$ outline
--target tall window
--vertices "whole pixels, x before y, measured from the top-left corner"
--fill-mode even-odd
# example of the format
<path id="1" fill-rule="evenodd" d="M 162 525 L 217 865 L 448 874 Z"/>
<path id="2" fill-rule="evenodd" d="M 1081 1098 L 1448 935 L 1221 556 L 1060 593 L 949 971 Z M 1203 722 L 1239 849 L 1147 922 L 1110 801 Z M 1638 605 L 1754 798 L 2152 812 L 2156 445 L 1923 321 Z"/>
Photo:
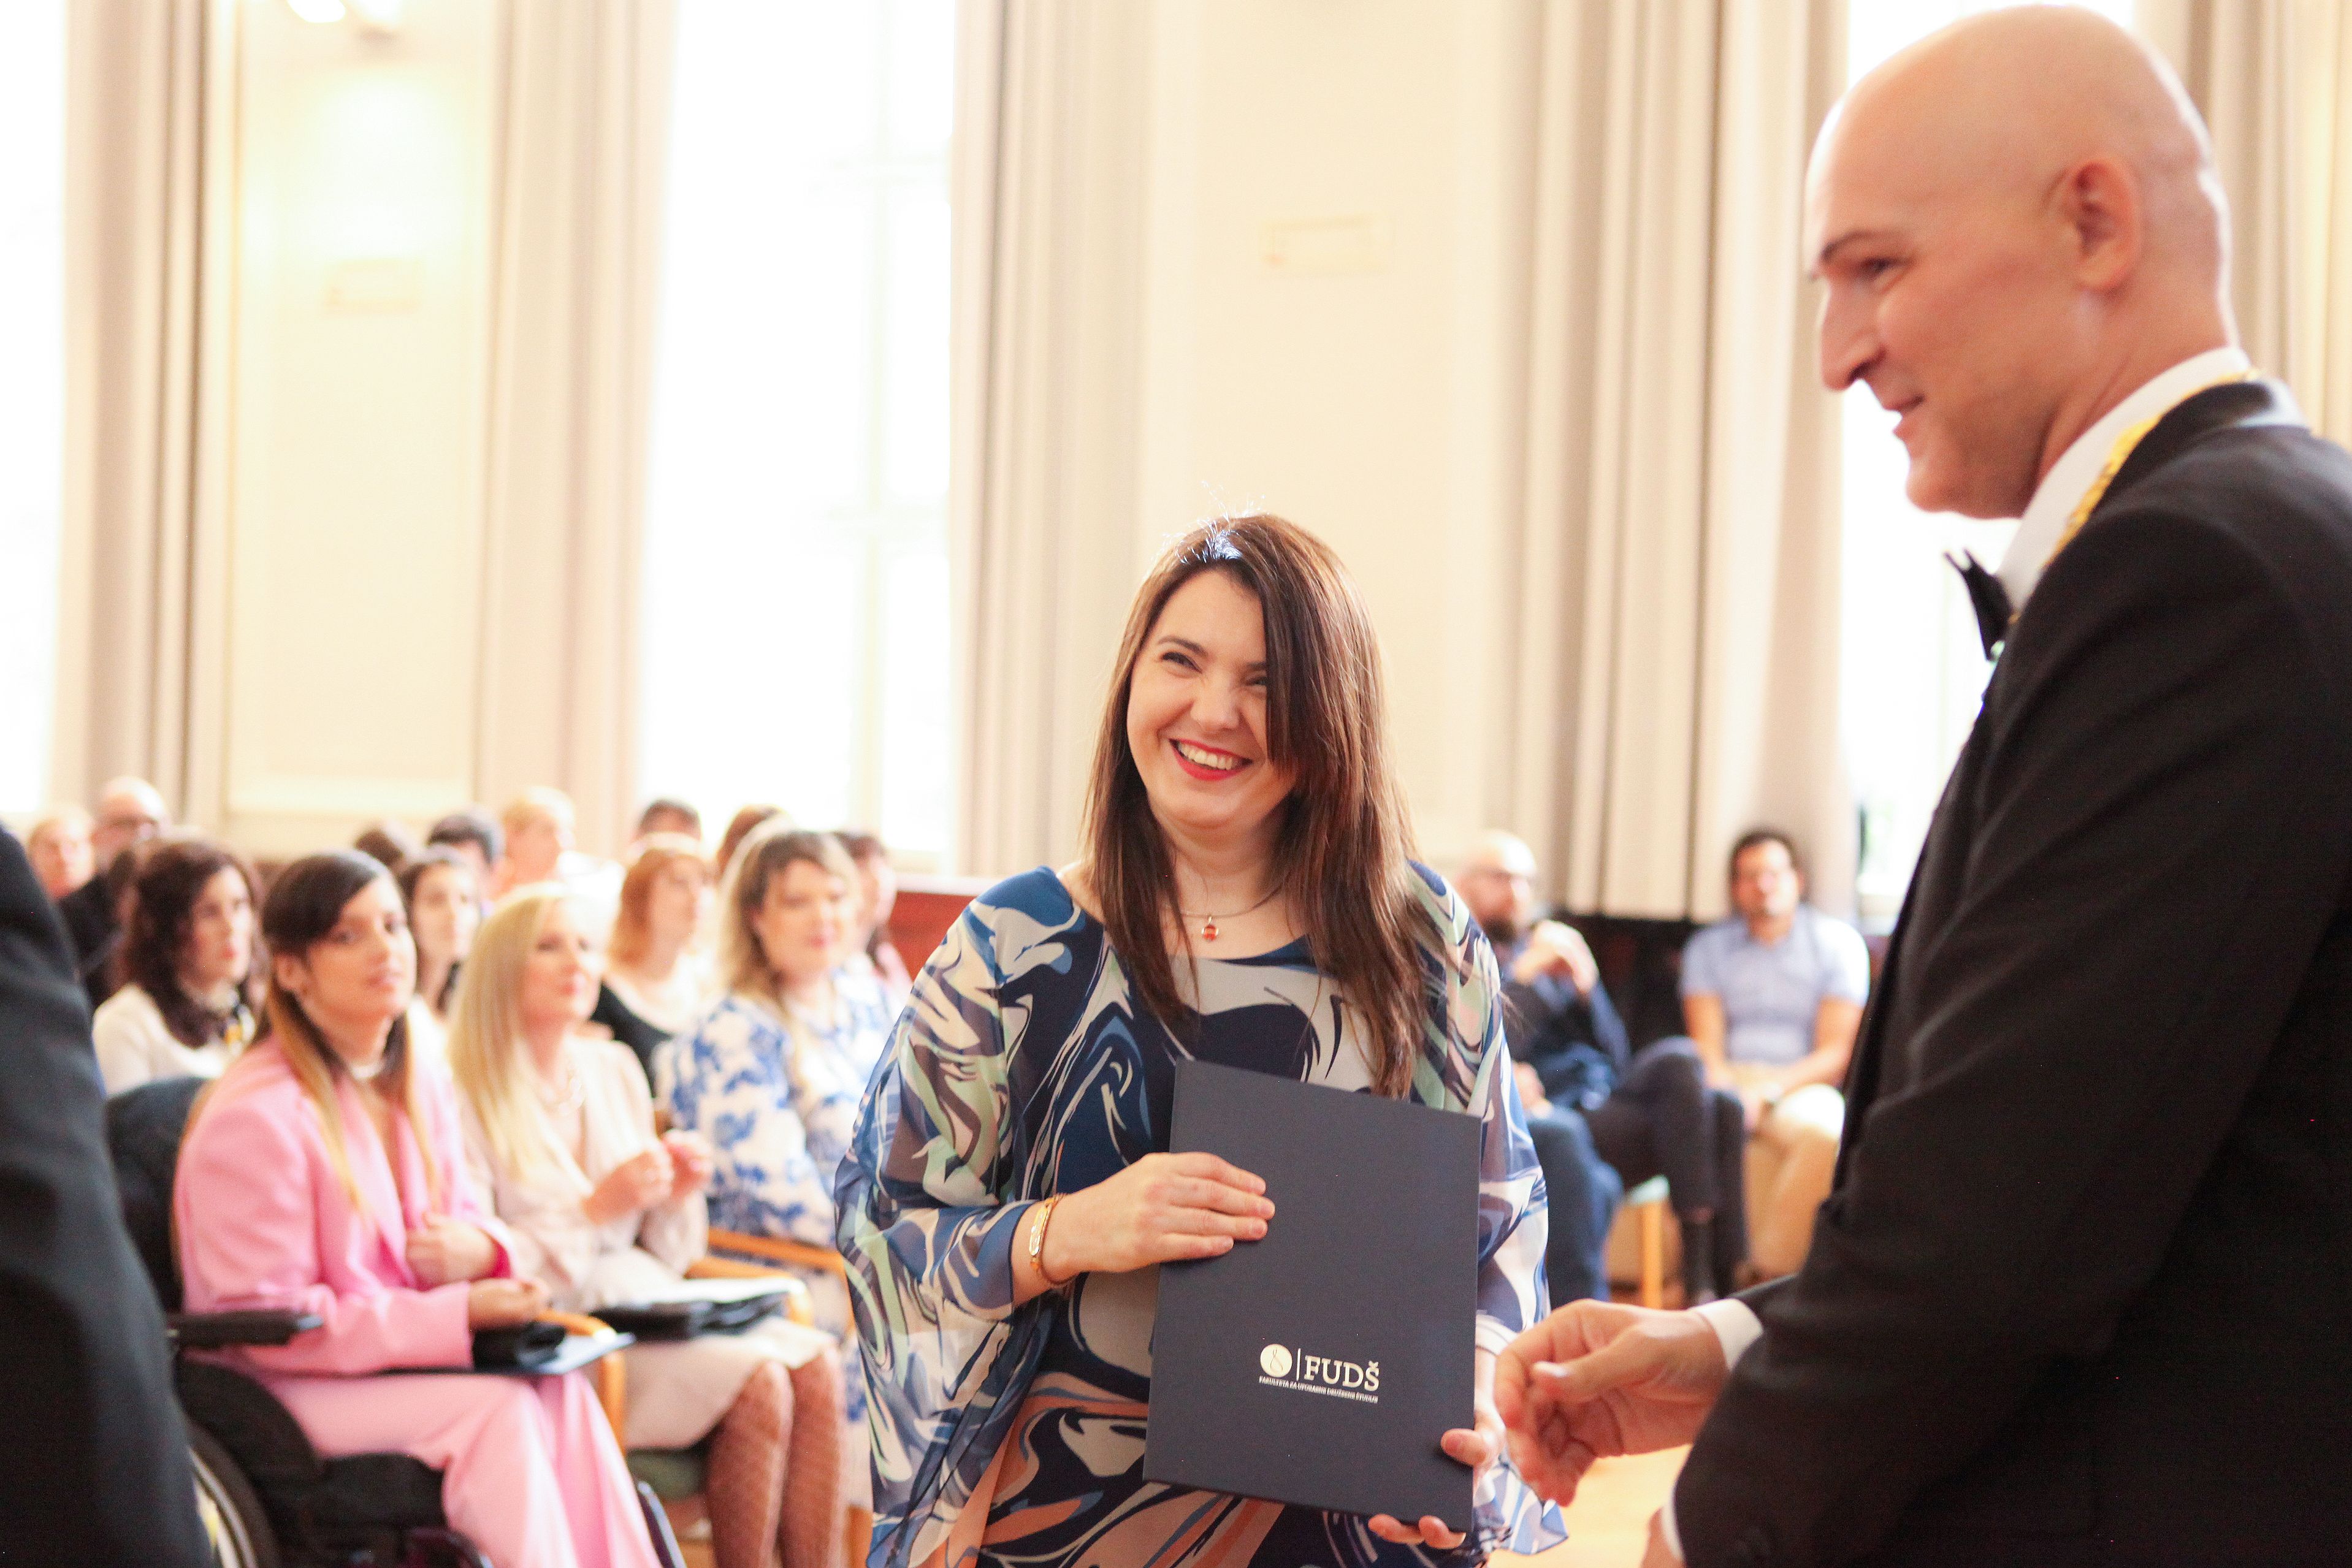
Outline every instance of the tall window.
<path id="1" fill-rule="evenodd" d="M 945 851 L 950 826 L 946 511 L 949 264 L 948 160 L 954 60 L 952 0 L 685 0 L 680 7 L 646 529 L 643 789 L 688 797 L 720 821 L 741 802 L 771 800 L 810 826 L 870 825 L 918 865 Z"/>
<path id="2" fill-rule="evenodd" d="M 58 568 L 63 462 L 63 235 L 65 5 L 61 0 L 12 9 L 0 52 L 0 142 L 10 153 L 0 164 L 0 811 L 15 814 L 37 810 L 47 798 L 58 639 Z"/>
<path id="3" fill-rule="evenodd" d="M 1972 612 L 1945 553 L 1971 552 L 1990 569 L 1999 564 L 2017 524 L 1919 513 L 1903 497 L 1908 459 L 1892 434 L 1894 420 L 1860 384 L 1845 393 L 1843 412 L 1843 729 L 1864 832 L 1856 890 L 1864 924 L 1882 927 L 1894 920 L 1944 782 L 1978 711 L 1989 673 Z M 1951 22 L 2009 0 L 1849 0 L 1849 79 L 1860 77 L 1905 46 Z M 2093 0 L 2089 6 L 2128 26 L 2134 19 L 2134 0 Z"/>

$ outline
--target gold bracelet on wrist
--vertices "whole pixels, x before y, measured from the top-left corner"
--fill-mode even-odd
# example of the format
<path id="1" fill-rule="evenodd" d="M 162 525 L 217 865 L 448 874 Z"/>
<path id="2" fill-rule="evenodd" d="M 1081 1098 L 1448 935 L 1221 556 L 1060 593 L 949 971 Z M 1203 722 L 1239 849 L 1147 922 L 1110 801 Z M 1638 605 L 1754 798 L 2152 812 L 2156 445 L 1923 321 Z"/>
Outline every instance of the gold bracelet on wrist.
<path id="1" fill-rule="evenodd" d="M 1043 1245 L 1055 1207 L 1058 1204 L 1061 1195 L 1056 1194 L 1045 1199 L 1035 1207 L 1030 1227 L 1026 1249 L 1027 1260 L 1048 1288 L 1057 1288 L 1069 1282 L 1067 1279 L 1056 1281 L 1045 1267 L 1042 1254 Z"/>

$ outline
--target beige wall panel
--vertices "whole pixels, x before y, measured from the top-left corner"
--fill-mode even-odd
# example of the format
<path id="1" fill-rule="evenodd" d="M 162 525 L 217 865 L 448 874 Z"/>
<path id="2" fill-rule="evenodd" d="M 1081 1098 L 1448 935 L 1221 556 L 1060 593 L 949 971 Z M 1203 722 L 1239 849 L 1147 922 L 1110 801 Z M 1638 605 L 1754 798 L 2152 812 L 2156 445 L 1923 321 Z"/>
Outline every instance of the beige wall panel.
<path id="1" fill-rule="evenodd" d="M 481 557 L 483 388 L 498 7 L 465 0 L 409 0 L 396 37 L 371 38 L 353 27 L 305 26 L 280 5 L 247 6 L 241 90 L 234 362 L 226 831 L 258 853 L 300 852 L 381 814 L 424 820 L 469 798 L 474 782 Z"/>
<path id="2" fill-rule="evenodd" d="M 1498 732 L 1508 713 L 1500 684 L 1504 553 L 1521 468 L 1516 405 L 1525 376 L 1528 117 L 1537 27 L 1532 5 L 1396 0 L 1343 5 L 1171 0 L 1158 16 L 1150 259 L 1148 269 L 1142 527 L 1148 552 L 1200 515 L 1264 507 L 1312 528 L 1342 554 L 1369 599 L 1383 641 L 1394 743 L 1425 856 L 1449 862 L 1502 796 Z"/>

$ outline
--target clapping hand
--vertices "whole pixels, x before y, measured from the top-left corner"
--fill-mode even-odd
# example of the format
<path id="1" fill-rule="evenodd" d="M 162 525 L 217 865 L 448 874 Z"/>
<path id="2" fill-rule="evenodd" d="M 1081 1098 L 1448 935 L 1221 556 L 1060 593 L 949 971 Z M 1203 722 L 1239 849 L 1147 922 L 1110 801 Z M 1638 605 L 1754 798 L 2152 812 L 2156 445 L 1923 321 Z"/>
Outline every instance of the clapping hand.
<path id="1" fill-rule="evenodd" d="M 670 1150 L 657 1143 L 607 1171 L 582 1207 L 591 1224 L 602 1225 L 647 1209 L 670 1197 L 677 1177 Z"/>
<path id="2" fill-rule="evenodd" d="M 1496 1363 L 1495 1398 L 1516 1469 L 1538 1493 L 1562 1504 L 1571 1500 L 1584 1473 L 1598 1458 L 1655 1451 L 1693 1441 L 1729 1373 L 1720 1341 L 1705 1319 L 1691 1312 L 1663 1312 L 1581 1300 L 1557 1311 L 1507 1348 Z"/>
<path id="3" fill-rule="evenodd" d="M 1474 1428 L 1448 1430 L 1440 1441 L 1443 1452 L 1472 1469 L 1474 1494 L 1485 1470 L 1502 1454 L 1505 1438 L 1503 1421 L 1494 1406 L 1482 1398 L 1474 1411 Z M 1425 1516 L 1411 1526 L 1390 1515 L 1379 1514 L 1366 1521 L 1370 1531 L 1381 1539 L 1395 1543 L 1450 1551 L 1463 1544 L 1463 1533 L 1451 1531 L 1436 1516 Z"/>
<path id="4" fill-rule="evenodd" d="M 663 1137 L 662 1144 L 670 1155 L 675 1172 L 671 1196 L 677 1198 L 706 1190 L 714 1168 L 714 1156 L 709 1145 L 697 1134 L 673 1130 Z"/>
<path id="5" fill-rule="evenodd" d="M 421 1228 L 408 1232 L 405 1248 L 407 1263 L 421 1283 L 428 1289 L 461 1281 L 479 1280 L 497 1265 L 498 1245 L 478 1227 L 444 1216 L 434 1216 Z"/>

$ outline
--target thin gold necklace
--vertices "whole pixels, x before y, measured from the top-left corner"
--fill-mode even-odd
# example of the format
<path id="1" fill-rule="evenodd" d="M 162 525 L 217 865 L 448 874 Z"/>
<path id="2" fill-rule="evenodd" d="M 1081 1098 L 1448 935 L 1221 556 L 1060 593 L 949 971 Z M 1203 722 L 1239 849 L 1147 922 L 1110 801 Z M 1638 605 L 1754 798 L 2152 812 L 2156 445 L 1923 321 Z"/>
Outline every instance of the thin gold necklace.
<path id="1" fill-rule="evenodd" d="M 1219 933 L 1216 922 L 1219 918 L 1231 919 L 1240 918 L 1265 906 L 1283 890 L 1278 884 L 1247 908 L 1221 916 L 1211 914 L 1201 914 L 1178 910 L 1180 919 L 1188 922 L 1199 919 L 1202 924 L 1199 934 L 1203 941 L 1213 942 L 1218 939 Z"/>

